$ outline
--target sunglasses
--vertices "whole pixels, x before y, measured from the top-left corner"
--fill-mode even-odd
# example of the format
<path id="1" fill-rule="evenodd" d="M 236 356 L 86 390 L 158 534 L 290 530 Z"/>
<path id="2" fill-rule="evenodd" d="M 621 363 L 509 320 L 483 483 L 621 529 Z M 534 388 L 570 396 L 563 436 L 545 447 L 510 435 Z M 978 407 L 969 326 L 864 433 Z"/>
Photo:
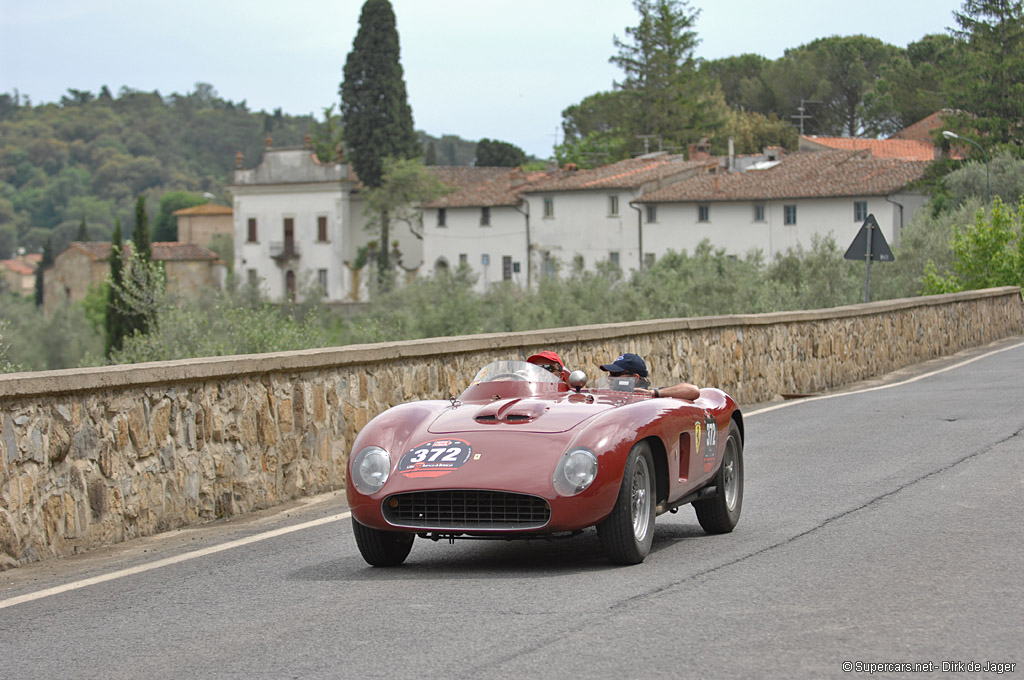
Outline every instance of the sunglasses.
<path id="1" fill-rule="evenodd" d="M 630 376 L 635 375 L 634 373 L 626 372 L 609 372 L 609 377 L 617 377 Z"/>
<path id="2" fill-rule="evenodd" d="M 561 366 L 554 364 L 539 364 L 540 367 L 549 372 L 557 375 L 561 373 Z"/>

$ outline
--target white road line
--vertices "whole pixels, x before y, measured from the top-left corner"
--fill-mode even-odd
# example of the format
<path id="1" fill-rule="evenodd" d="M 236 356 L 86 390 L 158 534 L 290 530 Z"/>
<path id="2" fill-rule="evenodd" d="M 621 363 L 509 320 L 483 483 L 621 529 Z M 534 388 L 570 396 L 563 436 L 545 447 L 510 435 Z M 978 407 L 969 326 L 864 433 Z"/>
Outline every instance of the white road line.
<path id="1" fill-rule="evenodd" d="M 342 520 L 351 517 L 351 512 L 346 512 L 292 526 L 286 527 L 171 557 L 135 567 L 125 569 L 0 601 L 0 609 L 6 608 L 27 602 L 172 565 L 302 530 Z M 788 401 L 743 414 L 745 418 L 775 410 L 811 401 L 828 399 L 901 386 L 958 368 L 999 353 L 1024 346 L 1024 341 L 1011 346 L 1000 349 L 927 373 L 900 382 L 852 391 Z"/>
<path id="2" fill-rule="evenodd" d="M 0 609 L 117 579 L 138 574 L 269 539 L 302 530 L 342 520 L 352 516 L 349 511 L 338 514 L 231 541 L 225 543 L 163 559 L 153 562 L 73 582 L 0 601 Z"/>
<path id="3" fill-rule="evenodd" d="M 851 391 L 797 399 L 780 403 L 753 411 L 743 413 L 744 418 L 795 405 L 809 402 L 847 396 L 896 387 L 908 384 L 964 366 L 996 354 L 1024 346 L 1024 342 L 1016 344 L 986 353 L 943 368 L 916 376 L 899 382 Z"/>

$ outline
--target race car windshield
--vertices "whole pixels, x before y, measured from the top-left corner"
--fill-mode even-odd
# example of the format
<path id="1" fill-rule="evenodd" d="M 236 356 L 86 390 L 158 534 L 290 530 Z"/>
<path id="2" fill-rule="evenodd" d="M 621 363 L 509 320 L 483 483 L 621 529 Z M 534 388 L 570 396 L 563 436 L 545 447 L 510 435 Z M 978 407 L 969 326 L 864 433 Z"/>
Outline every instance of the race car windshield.
<path id="1" fill-rule="evenodd" d="M 493 362 L 482 368 L 473 379 L 472 384 L 491 382 L 508 381 L 550 383 L 560 383 L 560 378 L 549 372 L 539 366 L 518 360 L 503 360 Z"/>

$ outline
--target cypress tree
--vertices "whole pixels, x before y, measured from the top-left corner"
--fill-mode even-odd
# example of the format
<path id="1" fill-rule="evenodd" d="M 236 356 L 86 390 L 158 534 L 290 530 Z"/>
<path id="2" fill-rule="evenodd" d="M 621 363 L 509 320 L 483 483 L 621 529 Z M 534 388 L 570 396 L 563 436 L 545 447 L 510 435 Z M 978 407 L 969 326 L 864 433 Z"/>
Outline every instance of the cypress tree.
<path id="1" fill-rule="evenodd" d="M 115 229 L 112 236 L 112 247 L 109 260 L 110 266 L 110 277 L 106 310 L 105 327 L 105 354 L 109 358 L 113 350 L 121 348 L 125 334 L 125 317 L 120 297 L 121 288 L 123 284 L 122 238 L 120 219 L 115 221 Z"/>
<path id="2" fill-rule="evenodd" d="M 86 222 L 84 215 L 80 223 L 76 237 L 76 241 L 85 242 L 89 240 L 88 230 Z"/>
<path id="3" fill-rule="evenodd" d="M 417 158 L 422 152 L 413 125 L 412 111 L 408 103 L 400 57 L 399 39 L 392 7 L 388 0 L 366 0 L 361 11 L 359 28 L 343 69 L 343 81 L 340 87 L 341 113 L 348 156 L 357 175 L 364 185 L 373 188 L 379 187 L 383 180 L 383 161 L 389 157 L 406 159 Z M 381 225 L 380 274 L 384 274 L 389 267 L 389 219 L 385 210 L 380 216 Z"/>
<path id="4" fill-rule="evenodd" d="M 52 237 L 48 237 L 44 245 L 41 261 L 36 271 L 35 290 L 35 300 L 37 307 L 43 305 L 44 299 L 44 270 L 50 267 L 54 264 L 54 259 L 52 243 Z"/>
<path id="5" fill-rule="evenodd" d="M 145 197 L 140 194 L 137 198 L 135 210 L 135 226 L 132 237 L 134 245 L 135 251 L 142 260 L 149 261 L 151 258 L 151 239 L 145 203 Z"/>

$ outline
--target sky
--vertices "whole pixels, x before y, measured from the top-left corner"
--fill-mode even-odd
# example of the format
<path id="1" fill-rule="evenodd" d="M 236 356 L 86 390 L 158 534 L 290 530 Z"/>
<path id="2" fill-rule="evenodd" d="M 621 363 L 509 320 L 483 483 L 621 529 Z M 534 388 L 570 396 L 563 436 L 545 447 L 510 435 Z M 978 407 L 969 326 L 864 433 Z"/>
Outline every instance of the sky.
<path id="1" fill-rule="evenodd" d="M 68 88 L 97 92 L 105 84 L 115 96 L 122 87 L 168 95 L 193 91 L 196 82 L 211 83 L 221 98 L 246 103 L 252 111 L 282 109 L 286 114 L 323 116 L 325 107 L 338 103 L 341 72 L 356 33 L 362 0 L 311 0 L 226 2 L 222 0 L 0 0 L 0 93 L 27 95 L 33 104 L 58 101 Z M 607 60 L 616 52 L 612 38 L 628 39 L 624 29 L 639 23 L 631 0 L 392 0 L 399 34 L 402 64 L 415 127 L 437 137 L 450 133 L 471 141 L 486 138 L 508 142 L 539 158 L 549 158 L 554 145 L 561 142 L 561 111 L 590 95 L 610 90 L 623 73 Z M 944 33 L 955 24 L 952 12 L 960 10 L 964 0 L 690 0 L 690 7 L 701 10 L 695 26 L 700 41 L 695 56 L 709 60 L 752 52 L 776 60 L 787 50 L 822 37 L 864 34 L 901 47 L 931 33 Z"/>

